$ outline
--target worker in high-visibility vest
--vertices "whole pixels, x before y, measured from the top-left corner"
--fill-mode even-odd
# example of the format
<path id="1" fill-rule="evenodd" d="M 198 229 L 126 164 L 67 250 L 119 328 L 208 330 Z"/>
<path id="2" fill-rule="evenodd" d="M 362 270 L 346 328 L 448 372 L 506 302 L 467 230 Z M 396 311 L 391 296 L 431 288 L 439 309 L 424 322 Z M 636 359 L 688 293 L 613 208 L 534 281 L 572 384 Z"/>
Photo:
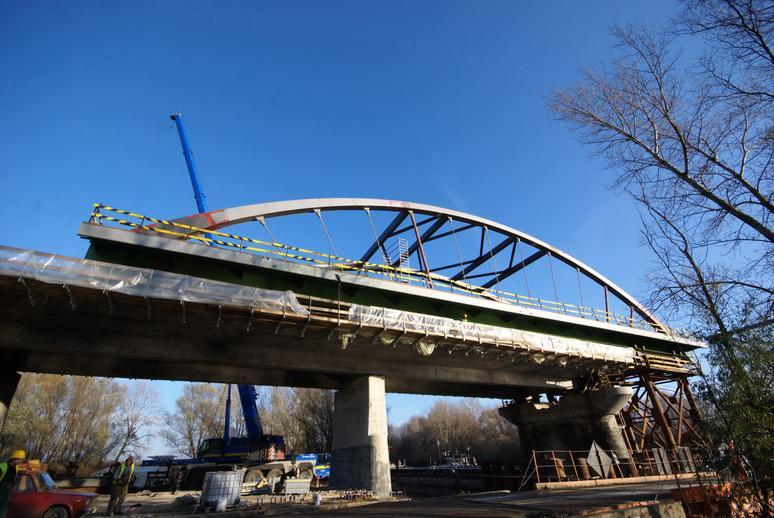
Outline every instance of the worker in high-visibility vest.
<path id="1" fill-rule="evenodd" d="M 135 468 L 132 456 L 128 456 L 124 462 L 119 464 L 114 471 L 110 491 L 110 498 L 107 509 L 107 515 L 115 514 L 117 515 L 122 514 L 121 508 L 128 492 L 134 473 Z"/>
<path id="2" fill-rule="evenodd" d="M 17 470 L 16 466 L 25 460 L 26 454 L 24 450 L 18 450 L 13 452 L 7 462 L 0 463 L 0 518 L 5 518 L 10 498 L 11 493 L 15 485 L 17 476 Z"/>

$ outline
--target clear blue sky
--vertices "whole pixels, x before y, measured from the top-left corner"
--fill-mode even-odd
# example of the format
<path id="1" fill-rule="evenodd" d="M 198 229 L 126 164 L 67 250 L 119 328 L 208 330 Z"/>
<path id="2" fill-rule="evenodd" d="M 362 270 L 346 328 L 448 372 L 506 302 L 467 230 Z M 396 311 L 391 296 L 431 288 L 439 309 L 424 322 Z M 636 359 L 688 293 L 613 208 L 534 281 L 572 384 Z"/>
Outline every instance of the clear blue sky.
<path id="1" fill-rule="evenodd" d="M 639 243 L 637 211 L 629 199 L 608 190 L 611 176 L 545 109 L 544 95 L 578 77 L 579 67 L 598 67 L 611 58 L 609 26 L 620 23 L 663 23 L 678 8 L 669 1 L 634 2 L 404 1 L 383 2 L 91 1 L 48 2 L 0 0 L 0 159 L 2 244 L 82 257 L 87 247 L 74 233 L 95 200 L 166 218 L 196 212 L 176 135 L 170 128 L 169 113 L 183 111 L 211 208 L 291 198 L 349 196 L 392 198 L 435 204 L 484 216 L 526 231 L 578 257 L 635 294 L 643 293 L 642 276 L 649 257 Z M 393 423 L 428 409 L 434 398 L 396 395 L 388 398 Z M 157 383 L 169 408 L 182 389 L 179 383 Z"/>

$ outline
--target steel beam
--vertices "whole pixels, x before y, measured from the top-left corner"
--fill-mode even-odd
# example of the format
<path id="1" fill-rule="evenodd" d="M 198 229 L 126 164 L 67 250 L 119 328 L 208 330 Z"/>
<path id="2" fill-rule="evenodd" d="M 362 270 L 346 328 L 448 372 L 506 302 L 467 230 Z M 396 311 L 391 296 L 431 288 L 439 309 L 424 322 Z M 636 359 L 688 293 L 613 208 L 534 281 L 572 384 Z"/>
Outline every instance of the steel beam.
<path id="1" fill-rule="evenodd" d="M 423 245 L 421 236 L 420 236 L 413 211 L 409 211 L 409 213 L 414 229 L 416 241 L 416 248 L 414 249 L 419 251 L 419 257 L 425 271 L 427 275 L 425 279 L 428 285 L 432 287 L 432 282 L 430 276 L 429 264 L 428 264 Z M 409 252 L 409 257 L 411 254 Z"/>
<path id="2" fill-rule="evenodd" d="M 655 419 L 662 431 L 663 436 L 666 441 L 669 448 L 674 450 L 677 446 L 677 443 L 674 437 L 671 426 L 659 399 L 660 395 L 655 386 L 648 376 L 643 376 L 643 383 L 646 389 L 651 402 L 651 407 L 653 411 Z"/>
<path id="3" fill-rule="evenodd" d="M 386 254 L 385 244 L 385 240 L 392 236 L 393 233 L 398 227 L 408 216 L 408 211 L 401 211 L 392 220 L 377 239 L 362 256 L 360 260 L 362 262 L 366 262 L 382 247 Z"/>
<path id="4" fill-rule="evenodd" d="M 450 278 L 453 280 L 457 280 L 462 279 L 466 275 L 483 264 L 488 260 L 511 244 L 516 238 L 512 236 L 509 236 L 489 250 L 485 253 L 481 253 L 478 258 L 474 259 L 469 265 Z"/>
<path id="5" fill-rule="evenodd" d="M 433 272 L 437 272 L 453 268 L 460 267 L 464 265 L 469 264 L 473 261 L 471 260 L 467 260 L 469 261 L 457 262 L 453 263 L 439 267 L 433 268 L 429 271 Z"/>
<path id="6" fill-rule="evenodd" d="M 424 243 L 438 230 L 446 223 L 446 218 L 439 217 L 436 221 L 425 230 L 414 242 L 408 249 L 408 255 L 410 256 L 415 253 L 422 247 L 422 243 Z M 425 265 L 427 270 L 429 270 L 429 265 Z M 393 267 L 398 263 L 393 262 Z"/>
<path id="7" fill-rule="evenodd" d="M 472 228 L 478 227 L 476 224 L 466 224 L 459 228 L 452 230 L 447 231 L 440 234 L 435 234 L 429 237 L 426 241 L 427 242 L 446 237 L 450 236 L 454 236 Z"/>
<path id="8" fill-rule="evenodd" d="M 482 287 L 487 289 L 493 286 L 497 283 L 530 265 L 549 253 L 545 250 L 539 250 L 520 262 L 508 268 L 497 273 L 493 279 L 483 284 Z"/>

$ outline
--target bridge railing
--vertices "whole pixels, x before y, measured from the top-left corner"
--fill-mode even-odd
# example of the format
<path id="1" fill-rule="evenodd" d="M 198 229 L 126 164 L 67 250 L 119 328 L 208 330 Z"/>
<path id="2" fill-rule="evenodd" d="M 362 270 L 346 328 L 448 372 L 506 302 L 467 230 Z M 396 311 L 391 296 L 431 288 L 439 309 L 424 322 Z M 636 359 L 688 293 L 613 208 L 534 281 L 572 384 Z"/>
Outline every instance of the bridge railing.
<path id="1" fill-rule="evenodd" d="M 89 222 L 101 225 L 112 225 L 130 228 L 136 232 L 155 234 L 173 239 L 198 242 L 202 244 L 262 255 L 278 257 L 284 260 L 341 270 L 401 283 L 433 288 L 443 287 L 454 293 L 540 310 L 626 327 L 667 334 L 674 337 L 683 335 L 660 324 L 646 321 L 632 314 L 626 316 L 602 309 L 538 298 L 491 288 L 486 288 L 433 273 L 397 266 L 355 260 L 288 244 L 267 241 L 214 230 L 201 228 L 174 221 L 147 216 L 97 203 L 93 207 Z"/>
<path id="2" fill-rule="evenodd" d="M 715 460 L 711 452 L 699 448 L 679 447 L 674 449 L 656 448 L 636 452 L 605 450 L 597 448 L 595 443 L 589 451 L 573 450 L 550 450 L 533 452 L 521 483 L 522 487 L 532 483 L 541 484 L 560 484 L 569 482 L 600 481 L 641 477 L 678 477 L 690 475 L 713 476 L 715 471 Z"/>

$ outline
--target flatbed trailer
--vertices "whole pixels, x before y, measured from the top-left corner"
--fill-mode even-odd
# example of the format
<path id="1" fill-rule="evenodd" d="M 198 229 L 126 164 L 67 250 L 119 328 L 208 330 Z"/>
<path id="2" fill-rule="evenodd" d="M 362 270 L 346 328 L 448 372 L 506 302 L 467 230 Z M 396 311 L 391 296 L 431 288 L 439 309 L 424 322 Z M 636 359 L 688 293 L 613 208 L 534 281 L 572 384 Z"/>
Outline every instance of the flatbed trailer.
<path id="1" fill-rule="evenodd" d="M 242 486 L 246 489 L 259 489 L 267 485 L 273 489 L 277 484 L 286 478 L 313 478 L 315 466 L 312 460 L 257 460 L 235 461 L 208 461 L 197 459 L 172 459 L 165 462 L 152 460 L 143 462 L 143 466 L 158 466 L 160 470 L 149 474 L 146 484 L 146 488 L 160 490 L 168 489 L 193 490 L 201 490 L 206 472 L 216 471 L 232 471 L 245 468 L 245 475 Z"/>

